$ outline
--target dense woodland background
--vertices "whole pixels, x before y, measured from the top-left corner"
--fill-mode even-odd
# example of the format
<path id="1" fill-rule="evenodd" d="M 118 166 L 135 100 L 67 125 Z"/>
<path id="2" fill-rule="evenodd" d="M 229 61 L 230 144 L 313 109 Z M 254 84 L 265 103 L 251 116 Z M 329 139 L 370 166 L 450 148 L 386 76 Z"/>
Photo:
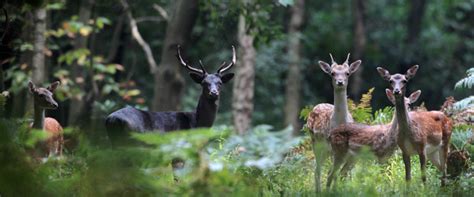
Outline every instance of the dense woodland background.
<path id="1" fill-rule="evenodd" d="M 410 83 L 408 91 L 422 90 L 421 103 L 430 110 L 438 110 L 449 95 L 459 100 L 472 95 L 472 81 L 455 89 L 455 84 L 466 76 L 466 72 L 474 64 L 474 0 L 353 0 L 327 1 L 292 0 L 86 0 L 3 0 L 0 5 L 2 9 L 0 92 L 8 91 L 2 114 L 5 119 L 23 122 L 32 119 L 32 99 L 27 90 L 27 81 L 46 85 L 58 79 L 62 83 L 56 94 L 60 109 L 47 111 L 47 115 L 56 118 L 65 128 L 82 128 L 71 136 L 84 136 L 92 145 L 108 141 L 102 129 L 105 117 L 113 111 L 128 105 L 147 110 L 158 111 L 176 110 L 191 111 L 195 109 L 201 89 L 200 85 L 194 83 L 176 59 L 176 46 L 181 44 L 186 60 L 196 66 L 201 58 L 208 71 L 215 71 L 222 61 L 230 62 L 233 44 L 237 50 L 237 63 L 232 70 L 237 74 L 230 84 L 225 84 L 215 125 L 221 125 L 218 130 L 231 132 L 224 134 L 203 134 L 207 140 L 229 136 L 234 145 L 250 140 L 248 148 L 263 143 L 271 147 L 269 153 L 289 154 L 282 148 L 296 145 L 300 141 L 272 140 L 285 138 L 286 134 L 274 134 L 269 130 L 282 130 L 301 137 L 304 120 L 299 116 L 302 108 L 324 102 L 332 103 L 333 94 L 330 77 L 319 69 L 318 60 L 330 61 L 329 52 L 341 63 L 350 52 L 350 61 L 362 60 L 361 68 L 351 77 L 348 90 L 349 98 L 357 102 L 371 87 L 375 88 L 369 101 L 370 113 L 391 105 L 385 95 L 386 82 L 377 74 L 375 67 L 382 66 L 394 73 L 405 72 L 411 65 L 421 65 L 417 75 Z M 299 182 L 268 185 L 271 181 L 289 179 L 278 172 L 291 173 L 291 168 L 280 167 L 268 174 L 248 170 L 238 176 L 239 180 L 249 174 L 260 174 L 258 186 L 269 188 L 270 194 L 284 194 L 285 189 L 300 185 L 289 192 L 309 190 L 312 184 Z M 91 159 L 110 154 L 106 152 L 95 152 L 79 162 L 75 161 L 62 166 L 63 172 L 75 174 Z M 306 176 L 297 181 L 311 181 L 311 159 L 297 164 L 309 167 L 295 172 L 295 177 Z M 236 136 L 255 130 L 270 141 L 253 141 L 255 137 Z M 207 176 L 198 165 L 199 179 L 190 181 L 190 188 L 195 189 Z M 169 189 L 170 185 L 160 185 L 157 190 L 177 194 L 179 189 Z M 399 154 L 396 162 L 400 181 L 403 173 Z M 192 156 L 201 165 L 202 157 L 193 151 Z M 214 178 L 232 177 L 235 170 Z M 358 188 L 357 182 L 366 178 L 351 181 L 354 191 Z M 97 181 L 92 171 L 89 177 L 78 178 Z M 163 155 L 158 163 L 166 165 L 167 157 Z M 85 194 L 94 190 L 75 188 Z M 1 128 L 24 128 L 7 124 Z M 158 140 L 150 143 L 163 144 L 167 140 Z M 254 185 L 247 180 L 237 184 Z M 382 177 L 375 168 L 372 175 Z M 102 170 L 100 162 L 95 162 L 97 169 Z M 122 154 L 138 155 L 129 150 Z M 225 146 L 229 151 L 234 150 L 232 145 Z M 138 157 L 149 157 L 141 151 Z M 219 181 L 204 182 L 209 186 Z M 283 129 L 292 124 L 294 129 Z M 187 136 L 178 134 L 174 139 Z M 243 193 L 255 191 L 242 189 Z M 432 185 L 421 192 L 429 191 Z M 64 178 L 64 174 L 55 175 Z M 140 181 L 149 181 L 139 177 Z M 258 126 L 264 124 L 272 127 Z"/>

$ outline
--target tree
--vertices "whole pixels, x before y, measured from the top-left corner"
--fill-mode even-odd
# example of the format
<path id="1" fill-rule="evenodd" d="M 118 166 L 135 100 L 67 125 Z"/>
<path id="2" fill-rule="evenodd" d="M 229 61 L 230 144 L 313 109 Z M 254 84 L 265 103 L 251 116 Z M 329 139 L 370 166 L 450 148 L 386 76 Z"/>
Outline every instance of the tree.
<path id="1" fill-rule="evenodd" d="M 354 28 L 353 49 L 352 58 L 356 60 L 364 58 L 363 57 L 366 46 L 366 41 L 365 22 L 364 24 L 365 16 L 365 0 L 353 0 L 352 9 Z M 363 82 L 362 77 L 363 71 L 363 67 L 360 67 L 354 74 L 353 79 L 353 83 L 351 83 L 351 92 L 350 90 L 351 95 L 354 99 L 360 95 L 361 91 L 361 87 Z"/>
<path id="2" fill-rule="evenodd" d="M 289 22 L 288 33 L 288 47 L 287 52 L 289 60 L 288 71 L 286 82 L 286 91 L 285 116 L 285 125 L 292 125 L 294 130 L 294 134 L 297 134 L 299 131 L 300 125 L 298 121 L 298 116 L 300 108 L 301 75 L 300 73 L 301 55 L 301 27 L 303 23 L 304 15 L 304 0 L 296 0 L 291 8 L 291 18 Z"/>
<path id="3" fill-rule="evenodd" d="M 32 66 L 31 64 L 32 72 L 32 79 L 33 83 L 37 84 L 41 84 L 45 82 L 46 77 L 45 58 L 44 50 L 45 50 L 46 39 L 45 35 L 46 29 L 46 16 L 47 12 L 45 8 L 39 8 L 34 11 L 34 21 L 33 43 L 33 47 Z"/>
<path id="4" fill-rule="evenodd" d="M 86 106 L 87 104 L 86 97 L 83 95 L 88 92 L 90 92 L 86 90 L 86 73 L 83 67 L 75 63 L 72 65 L 71 76 L 72 80 L 76 83 L 81 91 L 81 94 L 75 96 L 71 98 L 70 103 L 71 103 L 69 112 L 68 121 L 69 124 L 77 124 L 80 118 L 85 115 L 85 110 L 91 106 Z M 95 0 L 82 0 L 80 5 L 79 16 L 78 22 L 85 24 L 87 24 L 91 18 L 92 12 L 91 12 L 95 3 Z M 84 49 L 88 48 L 88 37 L 84 36 L 79 36 L 74 40 L 73 45 L 74 49 Z"/>
<path id="5" fill-rule="evenodd" d="M 422 25 L 422 21 L 426 6 L 426 0 L 412 0 L 410 4 L 410 8 L 409 13 L 407 20 L 407 32 L 406 43 L 411 44 L 415 43 L 418 40 Z"/>
<path id="6" fill-rule="evenodd" d="M 181 99 L 183 95 L 184 79 L 180 72 L 180 67 L 176 58 L 177 45 L 186 46 L 187 44 L 198 14 L 198 0 L 189 1 L 183 0 L 179 0 L 175 2 L 174 10 L 169 19 L 162 49 L 160 66 L 151 68 L 154 75 L 154 80 L 155 84 L 154 89 L 154 94 L 152 106 L 152 110 L 159 111 L 176 110 L 180 108 Z"/>
<path id="7" fill-rule="evenodd" d="M 251 124 L 252 115 L 254 107 L 253 101 L 254 93 L 255 66 L 256 52 L 254 45 L 254 35 L 251 34 L 251 29 L 248 28 L 245 16 L 242 13 L 239 17 L 238 28 L 238 40 L 240 48 L 238 66 L 236 66 L 236 72 L 233 89 L 233 97 L 232 101 L 233 115 L 233 123 L 237 133 L 242 135 L 250 128 Z"/>

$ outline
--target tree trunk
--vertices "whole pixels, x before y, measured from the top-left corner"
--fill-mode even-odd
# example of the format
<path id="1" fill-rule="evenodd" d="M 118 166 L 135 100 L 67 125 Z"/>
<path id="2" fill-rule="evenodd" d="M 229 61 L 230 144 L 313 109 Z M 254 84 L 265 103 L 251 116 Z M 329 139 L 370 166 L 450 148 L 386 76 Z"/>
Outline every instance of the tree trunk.
<path id="1" fill-rule="evenodd" d="M 84 96 L 76 96 L 71 98 L 70 103 L 69 113 L 68 120 L 68 124 L 78 124 L 79 118 L 83 112 L 86 106 L 86 100 Z M 78 85 L 82 93 L 87 93 L 86 86 L 86 77 L 87 73 L 85 71 L 83 67 L 73 63 L 72 68 L 71 77 L 74 82 Z M 91 11 L 94 4 L 96 0 L 82 0 L 81 5 L 79 12 L 79 17 L 78 21 L 87 24 L 91 17 Z M 79 36 L 75 38 L 73 45 L 74 49 L 87 48 L 88 41 L 88 37 Z"/>
<path id="2" fill-rule="evenodd" d="M 363 57 L 366 46 L 365 23 L 364 24 L 365 14 L 365 0 L 353 0 L 352 10 L 354 21 L 354 32 L 353 47 L 352 59 L 357 60 L 362 59 Z M 363 70 L 362 66 L 353 74 L 352 78 L 353 80 L 351 84 L 351 90 L 350 92 L 353 99 L 359 99 L 361 92 L 361 87 L 363 83 L 363 76 L 362 78 Z"/>
<path id="3" fill-rule="evenodd" d="M 161 56 L 161 61 L 154 74 L 154 79 L 155 85 L 154 92 L 154 96 L 152 104 L 152 110 L 157 111 L 161 111 L 178 110 L 180 107 L 181 100 L 183 93 L 184 79 L 180 72 L 181 67 L 178 63 L 176 56 L 177 45 L 186 46 L 196 20 L 198 12 L 198 1 L 196 0 L 192 1 L 180 0 L 175 2 L 175 9 L 169 21 L 168 22 L 167 29 Z"/>
<path id="4" fill-rule="evenodd" d="M 418 40 L 420 32 L 421 32 L 422 21 L 426 6 L 426 0 L 412 0 L 410 5 L 410 9 L 409 14 L 407 20 L 407 32 L 406 43 L 410 44 L 414 43 Z"/>
<path id="5" fill-rule="evenodd" d="M 256 51 L 253 44 L 254 40 L 254 36 L 250 34 L 246 29 L 246 24 L 244 16 L 242 14 L 239 18 L 238 31 L 238 37 L 240 48 L 238 66 L 236 66 L 236 72 L 233 90 L 233 97 L 232 101 L 233 113 L 233 123 L 236 130 L 240 135 L 244 134 L 250 127 L 254 107 L 253 105 L 254 89 L 255 67 Z"/>
<path id="6" fill-rule="evenodd" d="M 44 84 L 46 79 L 45 57 L 44 50 L 45 48 L 46 38 L 44 35 L 46 31 L 46 8 L 40 8 L 34 11 L 34 20 L 33 45 L 33 49 L 32 66 L 31 64 L 32 72 L 32 80 L 34 84 Z"/>
<path id="7" fill-rule="evenodd" d="M 287 51 L 289 60 L 288 71 L 286 82 L 286 87 L 285 120 L 285 125 L 292 125 L 294 130 L 293 131 L 296 136 L 299 132 L 300 124 L 298 120 L 300 107 L 301 76 L 300 72 L 301 56 L 301 27 L 303 23 L 304 15 L 304 0 L 295 0 L 293 7 L 291 9 L 291 19 L 289 24 L 288 37 L 288 51 Z"/>

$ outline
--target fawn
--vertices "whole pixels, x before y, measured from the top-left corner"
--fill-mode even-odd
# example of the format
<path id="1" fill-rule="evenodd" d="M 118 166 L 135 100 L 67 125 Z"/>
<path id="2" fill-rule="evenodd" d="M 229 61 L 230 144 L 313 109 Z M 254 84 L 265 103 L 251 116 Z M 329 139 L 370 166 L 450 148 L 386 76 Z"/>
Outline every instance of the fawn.
<path id="1" fill-rule="evenodd" d="M 391 156 L 397 148 L 397 140 L 398 136 L 397 121 L 395 114 L 394 115 L 391 122 L 383 125 L 368 125 L 356 123 L 349 123 L 340 125 L 331 130 L 330 135 L 330 141 L 333 152 L 333 165 L 330 170 L 327 181 L 327 188 L 330 188 L 333 179 L 337 176 L 340 167 L 343 163 L 345 167 L 343 170 L 349 170 L 354 161 L 355 154 L 364 146 L 368 146 L 380 162 Z M 410 95 L 409 97 L 404 99 L 407 108 L 419 98 L 421 91 L 418 90 Z M 394 96 L 386 92 L 390 101 L 394 101 L 389 97 Z"/>
<path id="2" fill-rule="evenodd" d="M 45 88 L 41 87 L 36 87 L 34 83 L 30 81 L 28 85 L 30 93 L 33 95 L 34 101 L 34 122 L 30 125 L 32 128 L 44 130 L 47 134 L 47 137 L 43 145 L 42 142 L 42 148 L 45 148 L 47 153 L 45 154 L 48 156 L 57 155 L 62 156 L 62 151 L 64 142 L 63 135 L 63 129 L 59 122 L 53 118 L 45 117 L 45 109 L 58 109 L 58 104 L 53 98 L 53 93 L 60 84 L 59 80 Z"/>
<path id="3" fill-rule="evenodd" d="M 421 177 L 423 182 L 427 182 L 425 173 L 426 165 L 426 157 L 442 172 L 441 185 L 445 184 L 447 156 L 449 149 L 449 144 L 452 128 L 452 121 L 443 113 L 439 111 L 425 111 L 409 112 L 403 102 L 404 94 L 405 96 L 407 82 L 414 77 L 419 67 L 417 64 L 408 70 L 406 74 L 396 74 L 392 75 L 385 69 L 378 67 L 377 69 L 382 78 L 389 82 L 393 90 L 387 89 L 386 91 L 388 96 L 395 105 L 397 122 L 396 127 L 399 133 L 397 142 L 401 150 L 404 163 L 407 181 L 411 180 L 411 169 L 410 156 L 416 154 L 419 156 L 422 176 Z"/>

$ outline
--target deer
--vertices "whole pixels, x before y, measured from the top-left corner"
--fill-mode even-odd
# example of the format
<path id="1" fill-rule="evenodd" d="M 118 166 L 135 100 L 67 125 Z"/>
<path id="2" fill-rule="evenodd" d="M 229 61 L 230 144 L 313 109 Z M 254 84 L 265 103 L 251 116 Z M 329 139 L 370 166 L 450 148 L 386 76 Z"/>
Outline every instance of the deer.
<path id="1" fill-rule="evenodd" d="M 62 156 L 64 142 L 63 133 L 63 129 L 59 122 L 55 119 L 50 117 L 45 117 L 45 110 L 54 109 L 58 109 L 58 103 L 54 100 L 53 95 L 54 92 L 61 83 L 58 81 L 54 82 L 45 88 L 41 87 L 37 87 L 31 80 L 28 84 L 29 92 L 32 94 L 34 102 L 34 117 L 33 122 L 30 126 L 30 128 L 42 130 L 46 132 L 47 136 L 45 140 L 41 145 L 46 149 L 47 157 L 55 155 Z"/>
<path id="2" fill-rule="evenodd" d="M 180 64 L 189 71 L 189 75 L 194 82 L 201 85 L 202 91 L 195 111 L 191 112 L 172 111 L 162 112 L 153 112 L 140 110 L 129 106 L 118 110 L 112 113 L 106 118 L 105 123 L 107 132 L 112 144 L 126 138 L 129 132 L 137 132 L 141 133 L 152 132 L 166 132 L 196 128 L 211 127 L 216 117 L 220 95 L 222 85 L 227 83 L 234 77 L 234 73 L 225 73 L 235 65 L 236 61 L 236 54 L 234 46 L 232 46 L 232 59 L 230 63 L 223 62 L 219 67 L 215 73 L 208 73 L 205 68 L 201 60 L 199 60 L 199 64 L 200 68 L 193 67 L 184 60 L 181 55 L 181 49 L 179 45 L 177 48 L 177 58 Z"/>
<path id="3" fill-rule="evenodd" d="M 385 69 L 381 67 L 376 68 L 382 78 L 390 83 L 391 89 L 386 90 L 388 96 L 395 105 L 397 123 L 394 129 L 398 129 L 398 137 L 397 142 L 402 152 L 402 156 L 405 168 L 405 177 L 406 181 L 411 181 L 411 168 L 410 157 L 415 154 L 419 156 L 422 182 L 426 184 L 426 161 L 427 157 L 442 174 L 441 185 L 445 185 L 446 172 L 447 166 L 447 159 L 449 148 L 449 144 L 453 126 L 451 121 L 442 111 L 422 111 L 408 112 L 407 107 L 404 105 L 403 100 L 405 94 L 408 81 L 414 77 L 419 67 L 418 65 L 414 65 L 404 74 L 397 73 L 392 75 Z"/>
<path id="4" fill-rule="evenodd" d="M 397 120 L 394 113 L 391 123 L 378 125 L 371 125 L 356 123 L 341 124 L 330 131 L 330 137 L 329 137 L 333 155 L 333 164 L 331 167 L 327 180 L 327 188 L 329 189 L 333 180 L 337 176 L 339 169 L 343 164 L 346 166 L 350 166 L 354 163 L 354 158 L 361 148 L 365 146 L 376 156 L 379 162 L 383 162 L 393 154 L 398 147 L 397 141 L 398 137 Z M 414 92 L 408 97 L 404 97 L 405 106 L 409 109 L 409 105 L 415 103 L 418 99 L 422 91 L 419 90 Z M 393 103 L 394 99 L 392 94 L 389 94 L 386 89 L 387 98 Z"/>
<path id="5" fill-rule="evenodd" d="M 329 147 L 329 134 L 331 129 L 341 124 L 353 122 L 352 116 L 349 112 L 347 102 L 347 89 L 349 78 L 359 67 L 361 63 L 361 60 L 357 60 L 350 64 L 349 63 L 350 54 L 348 54 L 346 59 L 342 64 L 338 64 L 330 53 L 331 65 L 323 61 L 317 61 L 322 71 L 331 76 L 334 95 L 334 105 L 326 103 L 317 104 L 310 113 L 308 117 L 306 125 L 312 131 L 311 136 L 315 158 L 319 157 L 320 162 L 316 161 L 315 175 L 315 187 L 317 192 L 321 190 L 320 184 L 321 170 L 322 161 L 324 161 L 328 152 L 319 150 L 322 149 L 317 147 L 321 145 Z"/>

